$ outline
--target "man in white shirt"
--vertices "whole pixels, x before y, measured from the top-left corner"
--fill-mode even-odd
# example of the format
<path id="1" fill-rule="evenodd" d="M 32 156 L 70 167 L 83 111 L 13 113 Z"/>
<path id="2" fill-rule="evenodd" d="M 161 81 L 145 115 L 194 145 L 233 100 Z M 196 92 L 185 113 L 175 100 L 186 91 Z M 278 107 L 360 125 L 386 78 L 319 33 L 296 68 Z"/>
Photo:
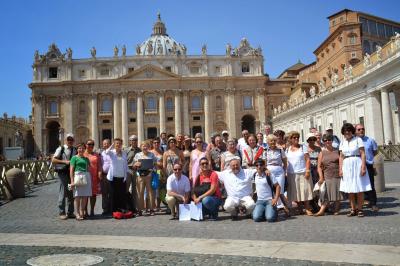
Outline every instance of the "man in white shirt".
<path id="1" fill-rule="evenodd" d="M 167 180 L 167 194 L 165 198 L 169 208 L 171 209 L 171 213 L 172 215 L 171 220 L 174 220 L 178 218 L 177 213 L 179 209 L 179 204 L 184 204 L 189 203 L 191 187 L 190 189 L 190 182 L 187 176 L 182 174 L 182 164 L 174 164 L 173 169 L 174 173 L 169 176 Z"/>
<path id="2" fill-rule="evenodd" d="M 238 146 L 237 148 L 241 153 L 243 149 L 249 145 L 247 143 L 249 135 L 249 131 L 247 130 L 243 130 L 242 133 L 242 137 L 238 139 Z"/>
<path id="3" fill-rule="evenodd" d="M 256 169 L 242 169 L 240 165 L 240 157 L 234 157 L 230 162 L 230 169 L 222 172 L 217 172 L 220 182 L 224 184 L 228 196 L 225 201 L 224 208 L 227 212 L 230 212 L 232 216 L 232 220 L 236 220 L 238 216 L 237 209 L 241 207 L 245 208 L 246 214 L 249 215 L 251 214 L 255 206 L 255 202 L 252 198 L 253 191 L 252 186 L 253 181 L 253 177 L 256 172 Z"/>

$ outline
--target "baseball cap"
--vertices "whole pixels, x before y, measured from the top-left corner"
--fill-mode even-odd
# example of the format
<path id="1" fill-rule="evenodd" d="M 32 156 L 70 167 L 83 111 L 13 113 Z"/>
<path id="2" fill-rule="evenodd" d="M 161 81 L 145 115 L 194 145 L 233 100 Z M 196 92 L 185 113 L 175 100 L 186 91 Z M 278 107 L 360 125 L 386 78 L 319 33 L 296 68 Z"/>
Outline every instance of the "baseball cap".
<path id="1" fill-rule="evenodd" d="M 227 134 L 228 136 L 229 134 L 227 130 L 223 130 L 221 134 L 223 135 Z"/>

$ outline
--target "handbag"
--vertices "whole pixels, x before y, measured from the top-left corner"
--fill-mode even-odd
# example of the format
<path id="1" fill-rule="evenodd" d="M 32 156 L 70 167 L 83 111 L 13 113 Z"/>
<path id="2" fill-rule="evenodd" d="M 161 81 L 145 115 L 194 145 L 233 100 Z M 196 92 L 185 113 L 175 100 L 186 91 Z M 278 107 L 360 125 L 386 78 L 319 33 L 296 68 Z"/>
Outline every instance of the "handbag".
<path id="1" fill-rule="evenodd" d="M 88 184 L 87 180 L 88 176 L 87 178 L 88 173 L 86 172 L 75 172 L 74 177 L 74 185 L 77 186 L 83 186 Z"/>
<path id="2" fill-rule="evenodd" d="M 205 182 L 207 183 L 204 183 L 200 185 L 194 187 L 193 192 L 196 196 L 197 197 L 201 196 L 202 195 L 207 192 L 210 188 L 211 187 L 211 183 L 209 182 Z"/>

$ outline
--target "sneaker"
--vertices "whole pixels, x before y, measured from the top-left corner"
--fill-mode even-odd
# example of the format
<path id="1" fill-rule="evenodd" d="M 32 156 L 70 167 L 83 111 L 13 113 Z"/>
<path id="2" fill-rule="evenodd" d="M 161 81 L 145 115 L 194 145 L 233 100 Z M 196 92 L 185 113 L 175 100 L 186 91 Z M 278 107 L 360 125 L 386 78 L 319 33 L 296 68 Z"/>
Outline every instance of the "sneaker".
<path id="1" fill-rule="evenodd" d="M 67 215 L 67 217 L 73 219 L 77 217 L 72 213 L 71 213 Z"/>
<path id="2" fill-rule="evenodd" d="M 67 220 L 68 218 L 68 216 L 64 214 L 60 214 L 59 218 L 62 220 Z"/>

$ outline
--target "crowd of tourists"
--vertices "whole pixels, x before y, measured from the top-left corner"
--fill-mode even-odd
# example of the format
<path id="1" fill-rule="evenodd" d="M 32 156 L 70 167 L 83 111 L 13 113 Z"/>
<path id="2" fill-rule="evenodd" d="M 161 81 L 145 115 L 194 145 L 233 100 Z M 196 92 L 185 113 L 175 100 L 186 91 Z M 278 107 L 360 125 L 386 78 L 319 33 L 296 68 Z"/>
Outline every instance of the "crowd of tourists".
<path id="1" fill-rule="evenodd" d="M 349 217 L 354 216 L 363 217 L 366 201 L 373 211 L 378 211 L 376 193 L 374 187 L 374 157 L 377 151 L 377 144 L 373 139 L 366 136 L 364 126 L 345 123 L 341 130 L 342 138 L 336 137 L 331 127 L 320 133 L 313 127 L 306 136 L 304 144 L 300 143 L 300 132 L 293 131 L 286 133 L 280 129 L 266 136 L 261 133 L 254 135 L 243 129 L 240 139 L 232 138 L 227 131 L 212 134 L 210 140 L 204 140 L 202 134 L 198 133 L 194 138 L 184 134 L 168 135 L 164 131 L 159 137 L 139 143 L 136 135 L 129 136 L 129 145 L 124 148 L 121 138 L 103 140 L 101 148 L 95 149 L 95 140 L 89 139 L 84 143 L 75 144 L 73 134 L 66 134 L 65 144 L 58 147 L 51 159 L 60 182 L 58 205 L 60 218 L 64 220 L 70 218 L 81 220 L 88 219 L 95 215 L 96 197 L 101 194 L 103 215 L 109 217 L 118 212 L 124 213 L 129 212 L 134 216 L 151 216 L 169 213 L 171 220 L 179 218 L 179 204 L 193 202 L 202 204 L 203 217 L 208 220 L 218 220 L 218 214 L 222 211 L 229 212 L 233 221 L 240 217 L 248 217 L 257 222 L 263 221 L 274 222 L 278 220 L 279 212 L 286 217 L 303 214 L 316 217 L 328 214 L 339 215 L 341 211 L 341 202 L 348 198 L 351 210 L 345 212 Z"/>

